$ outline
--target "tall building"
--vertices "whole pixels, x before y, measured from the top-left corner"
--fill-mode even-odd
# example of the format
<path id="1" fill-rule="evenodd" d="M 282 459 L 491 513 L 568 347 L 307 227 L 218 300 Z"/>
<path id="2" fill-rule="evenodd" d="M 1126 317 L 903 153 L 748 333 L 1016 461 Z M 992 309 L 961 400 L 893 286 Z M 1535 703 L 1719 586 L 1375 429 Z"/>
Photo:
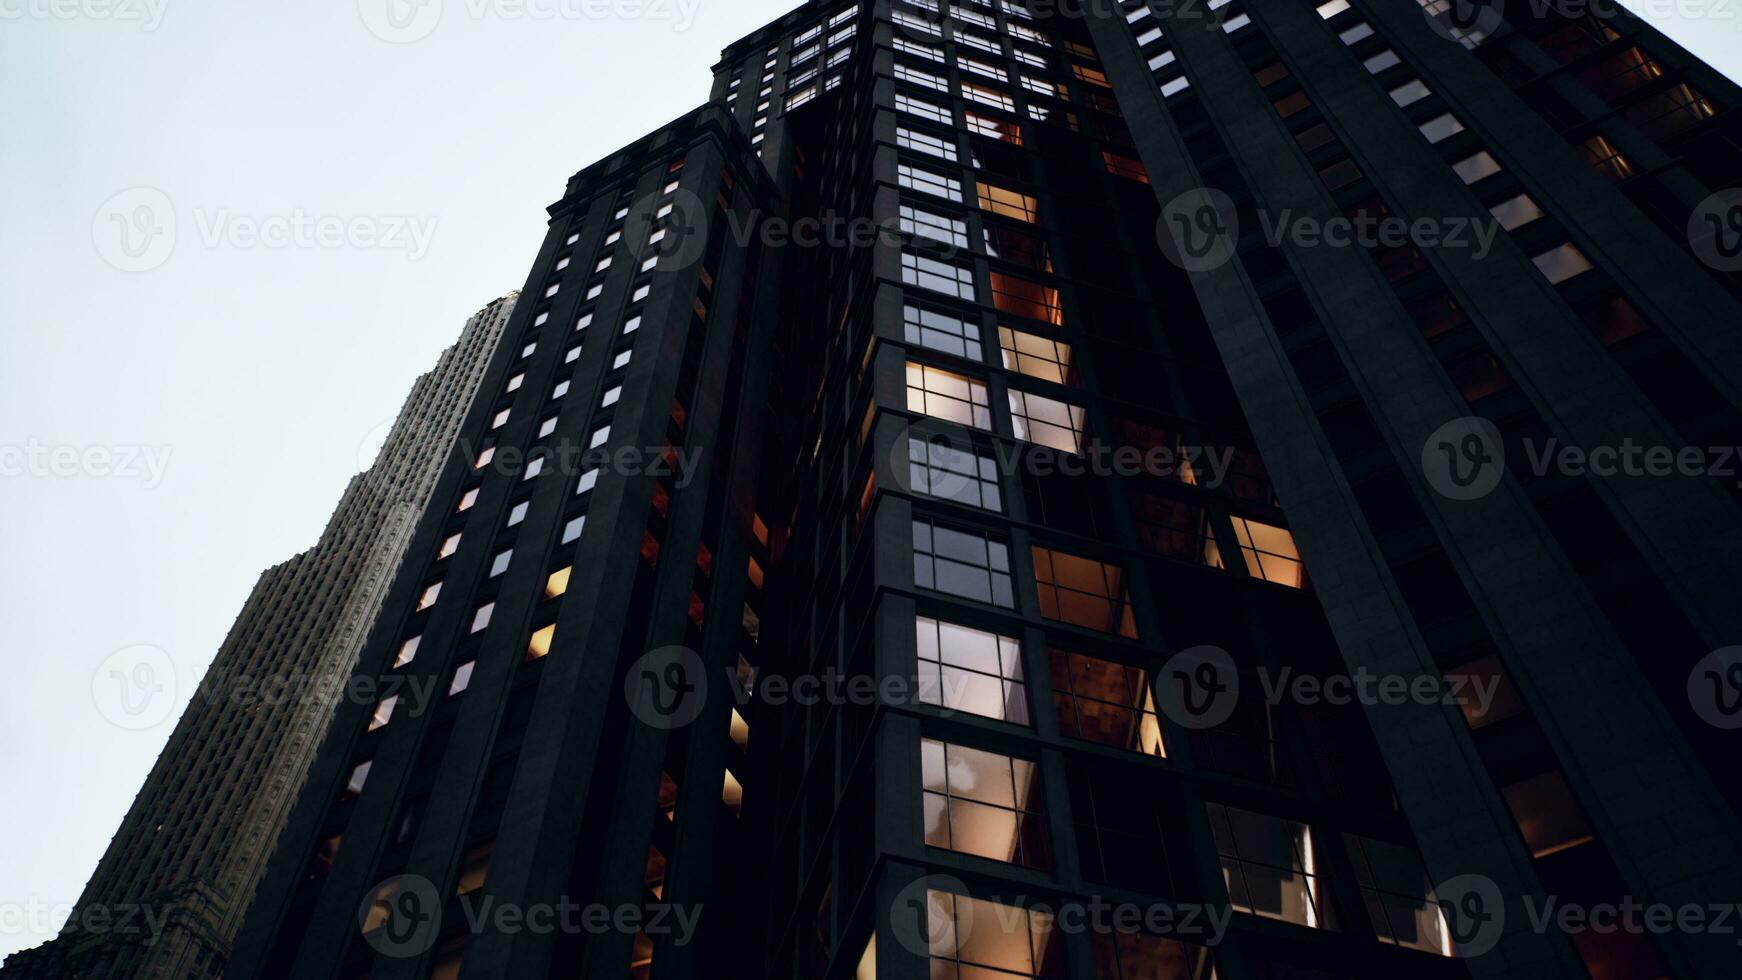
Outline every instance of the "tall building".
<path id="1" fill-rule="evenodd" d="M 6 959 L 5 977 L 217 978 L 221 973 L 247 906 L 352 671 L 361 648 L 475 392 L 517 301 L 511 292 L 470 318 L 460 338 L 413 387 L 372 466 L 351 480 L 317 545 L 262 574 L 74 908 L 71 928 L 49 943 Z"/>
<path id="2" fill-rule="evenodd" d="M 558 203 L 514 314 L 364 650 L 357 678 L 430 694 L 341 707 L 238 938 L 233 977 L 1265 978 L 1714 977 L 1735 975 L 1734 932 L 1712 924 L 1742 879 L 1734 755 L 1742 511 L 1725 445 L 1742 432 L 1738 300 L 1738 88 L 1620 9 L 1240 0 L 1185 4 L 809 2 L 725 50 L 709 103 L 572 176 Z"/>

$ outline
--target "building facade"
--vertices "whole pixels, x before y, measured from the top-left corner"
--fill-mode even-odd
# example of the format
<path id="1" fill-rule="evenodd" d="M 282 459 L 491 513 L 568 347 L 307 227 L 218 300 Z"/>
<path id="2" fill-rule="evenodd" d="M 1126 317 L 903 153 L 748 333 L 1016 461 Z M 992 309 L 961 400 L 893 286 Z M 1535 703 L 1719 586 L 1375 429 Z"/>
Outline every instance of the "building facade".
<path id="1" fill-rule="evenodd" d="M 1735 973 L 1733 936 L 1677 915 L 1735 905 L 1741 830 L 1725 762 L 1736 747 L 1739 494 L 1719 465 L 1738 424 L 1738 88 L 1625 12 L 1292 0 L 1079 4 L 871 1 L 806 4 L 725 50 L 708 104 L 572 176 L 357 669 L 359 679 L 431 695 L 342 705 L 242 928 L 235 977 L 1069 978 L 1718 977 Z M 1642 908 L 1616 928 L 1592 928 L 1603 909 Z"/>
<path id="2" fill-rule="evenodd" d="M 5 977 L 220 977 L 244 913 L 341 694 L 467 409 L 517 300 L 512 293 L 488 305 L 469 320 L 458 341 L 414 385 L 372 466 L 352 479 L 316 546 L 263 573 L 78 901 L 71 921 L 92 925 L 6 959 Z M 145 908 L 161 932 L 104 927 L 101 921 L 143 923 Z"/>

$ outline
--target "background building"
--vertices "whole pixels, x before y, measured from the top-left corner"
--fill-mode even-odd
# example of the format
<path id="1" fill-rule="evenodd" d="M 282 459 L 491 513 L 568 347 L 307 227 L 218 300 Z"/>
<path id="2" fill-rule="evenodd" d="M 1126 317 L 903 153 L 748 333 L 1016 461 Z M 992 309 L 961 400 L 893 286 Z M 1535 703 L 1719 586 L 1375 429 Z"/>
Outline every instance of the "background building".
<path id="1" fill-rule="evenodd" d="M 1532 910 L 1631 901 L 1679 909 L 1735 902 L 1739 843 L 1727 711 L 1731 671 L 1741 514 L 1733 478 L 1578 470 L 1552 448 L 1706 450 L 1734 440 L 1739 405 L 1734 207 L 1738 90 L 1634 18 L 1610 9 L 1541 17 L 1349 0 L 1262 0 L 1097 10 L 882 0 L 807 5 L 726 50 L 709 104 L 571 177 L 510 322 L 362 656 L 358 676 L 441 691 L 431 704 L 342 704 L 244 927 L 231 973 L 245 977 L 637 976 L 1202 978 L 1726 976 L 1736 963 L 1731 937 L 1706 931 L 1534 928 Z M 1391 677 L 1427 694 L 1340 703 L 1277 684 L 1298 677 Z M 1071 925 L 1108 904 L 1173 916 L 1106 929 Z M 801 683 L 845 677 L 891 682 L 871 698 Z M 1474 683 L 1490 696 L 1453 704 L 1430 685 Z"/>
<path id="2" fill-rule="evenodd" d="M 517 300 L 513 293 L 491 303 L 469 320 L 459 339 L 413 387 L 374 464 L 352 480 L 316 546 L 263 573 L 77 903 L 72 921 L 94 924 L 6 959 L 6 977 L 219 977 L 247 905 L 344 687 L 457 430 Z M 146 931 L 143 908 L 163 927 L 160 935 Z"/>

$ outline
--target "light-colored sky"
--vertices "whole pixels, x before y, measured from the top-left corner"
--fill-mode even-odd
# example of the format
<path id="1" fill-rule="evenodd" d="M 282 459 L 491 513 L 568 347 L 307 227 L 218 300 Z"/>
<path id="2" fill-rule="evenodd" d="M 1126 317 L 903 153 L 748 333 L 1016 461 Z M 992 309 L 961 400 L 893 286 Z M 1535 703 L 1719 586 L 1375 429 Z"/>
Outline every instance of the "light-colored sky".
<path id="1" fill-rule="evenodd" d="M 259 572 L 313 543 L 347 479 L 364 465 L 415 376 L 428 368 L 474 309 L 522 282 L 553 202 L 570 173 L 702 101 L 720 47 L 798 4 L 795 0 L 421 0 L 0 0 L 0 461 L 0 949 L 0 956 L 51 937 L 89 875 Z M 1739 21 L 1664 19 L 1670 33 L 1734 76 L 1742 66 Z M 119 697 L 118 677 L 144 663 L 173 685 L 140 714 Z"/>

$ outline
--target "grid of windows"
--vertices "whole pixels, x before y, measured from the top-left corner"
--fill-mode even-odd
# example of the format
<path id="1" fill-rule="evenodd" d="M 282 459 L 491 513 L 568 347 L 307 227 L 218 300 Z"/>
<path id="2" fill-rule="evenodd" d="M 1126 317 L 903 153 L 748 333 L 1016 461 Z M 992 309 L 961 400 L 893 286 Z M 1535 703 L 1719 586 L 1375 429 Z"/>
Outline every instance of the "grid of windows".
<path id="1" fill-rule="evenodd" d="M 1076 382 L 1071 346 L 1067 343 L 1001 326 L 999 330 L 1000 345 L 1005 368 L 1036 378 L 1055 383 L 1074 386 Z"/>
<path id="2" fill-rule="evenodd" d="M 909 460 L 911 488 L 913 492 L 995 511 L 1002 509 L 996 460 L 991 457 L 953 447 L 941 440 L 932 441 L 909 435 Z"/>
<path id="3" fill-rule="evenodd" d="M 1040 868 L 1050 867 L 1050 855 L 1038 783 L 1039 769 L 1033 762 L 931 739 L 921 740 L 925 840 L 927 844 L 998 861 Z"/>
<path id="4" fill-rule="evenodd" d="M 920 255 L 904 252 L 901 257 L 903 280 L 905 284 L 930 290 L 959 299 L 972 301 L 976 298 L 972 269 L 965 268 L 946 262 Z"/>
<path id="5" fill-rule="evenodd" d="M 927 238 L 947 246 L 968 248 L 967 225 L 964 221 L 904 204 L 899 207 L 899 226 L 902 233 Z"/>
<path id="6" fill-rule="evenodd" d="M 1244 913 L 1321 928 L 1326 925 L 1320 904 L 1318 880 L 1313 870 L 1317 864 L 1311 832 L 1305 824 L 1209 802 L 1207 808 L 1232 907 Z"/>
<path id="7" fill-rule="evenodd" d="M 1007 394 L 1016 438 L 1070 453 L 1082 452 L 1085 415 L 1084 408 L 1034 394 L 1011 390 Z"/>
<path id="8" fill-rule="evenodd" d="M 1159 757 L 1167 755 L 1152 690 L 1145 670 L 1076 653 L 1056 650 L 1050 651 L 1050 672 L 1061 733 L 1069 736 Z"/>
<path id="9" fill-rule="evenodd" d="M 1136 638 L 1137 632 L 1124 571 L 1119 566 L 1035 545 L 1032 549 L 1041 615 L 1047 618 L 1095 630 Z"/>
<path id="10" fill-rule="evenodd" d="M 1022 725 L 1030 724 L 1026 687 L 1023 681 L 1020 645 L 1015 638 L 925 617 L 916 617 L 920 701 L 926 703 Z"/>
<path id="11" fill-rule="evenodd" d="M 984 384 L 968 377 L 928 365 L 908 361 L 906 368 L 907 408 L 912 411 L 964 425 L 982 429 L 991 429 L 991 416 L 987 392 Z"/>
<path id="12" fill-rule="evenodd" d="M 915 520 L 913 524 L 913 540 L 916 586 L 1008 608 L 1015 606 L 1008 545 L 983 533 L 957 530 L 925 520 Z"/>
<path id="13" fill-rule="evenodd" d="M 979 326 L 952 315 L 909 304 L 904 306 L 904 335 L 907 342 L 975 360 L 981 360 L 983 355 L 979 335 Z"/>

